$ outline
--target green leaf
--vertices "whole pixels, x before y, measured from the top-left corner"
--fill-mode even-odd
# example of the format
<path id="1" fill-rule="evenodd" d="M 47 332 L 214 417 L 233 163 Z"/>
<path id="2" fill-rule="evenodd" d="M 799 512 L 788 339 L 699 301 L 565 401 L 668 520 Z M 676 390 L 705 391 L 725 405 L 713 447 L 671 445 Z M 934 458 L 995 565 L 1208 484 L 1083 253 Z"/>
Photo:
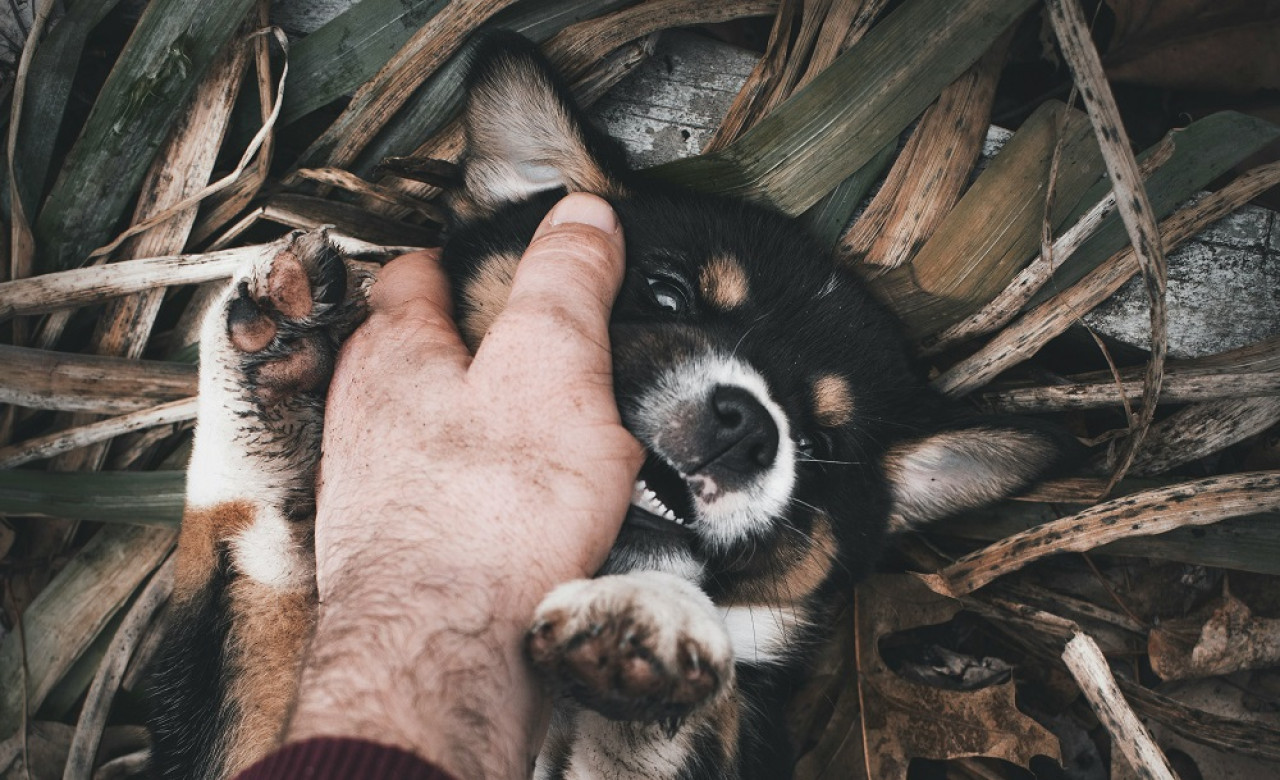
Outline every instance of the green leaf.
<path id="1" fill-rule="evenodd" d="M 175 526 L 181 521 L 185 489 L 185 473 L 181 471 L 131 472 L 69 472 L 63 473 L 22 470 L 0 471 L 0 515 L 36 515 L 112 523 Z"/>
<path id="2" fill-rule="evenodd" d="M 355 4 L 293 46 L 290 55 L 291 77 L 286 86 L 280 122 L 289 123 L 334 100 L 353 91 L 378 71 L 422 25 L 447 4 L 447 0 L 365 0 Z"/>
<path id="3" fill-rule="evenodd" d="M 1234 112 L 1219 112 L 1170 133 L 1176 145 L 1171 156 L 1146 182 L 1147 193 L 1157 219 L 1167 216 L 1188 199 L 1248 157 L 1280 137 L 1280 127 L 1258 118 Z M 1113 254 L 1128 245 L 1128 236 L 1118 214 L 1113 213 L 1102 225 L 1096 234 L 1084 243 L 1074 255 L 1056 271 L 1053 278 L 1025 308 L 1033 307 L 1075 283 Z M 1068 224 L 1104 197 L 1110 190 L 1109 181 L 1099 182 L 1081 198 L 1075 214 Z"/>
<path id="4" fill-rule="evenodd" d="M 372 142 L 367 145 L 351 168 L 358 175 L 366 175 L 385 157 L 410 154 L 418 145 L 460 111 L 463 97 L 463 82 L 470 56 L 476 42 L 473 37 L 421 86 Z M 370 47 L 365 56 L 353 56 L 351 60 L 339 62 L 330 53 L 314 62 L 301 58 L 298 52 L 309 52 L 313 40 L 331 25 L 341 23 L 347 15 L 374 3 L 367 1 L 356 5 L 299 43 L 294 49 L 292 89 L 287 85 L 283 117 L 287 122 L 295 116 L 292 101 L 298 100 L 298 111 L 310 111 L 352 91 L 373 75 L 408 38 L 413 29 L 405 31 L 394 48 L 373 57 L 373 39 L 365 41 Z M 610 12 L 628 4 L 628 0 L 539 0 L 519 4 L 496 15 L 485 27 L 514 31 L 540 43 L 569 25 Z M 334 71 L 359 68 L 359 79 L 351 83 L 348 76 L 334 82 L 330 77 Z M 301 163 L 302 167 L 322 163 L 318 155 Z M 316 89 L 305 89 L 308 82 L 316 82 Z M 356 38 L 349 34 L 344 40 L 350 43 Z"/>
<path id="5" fill-rule="evenodd" d="M 888 167 L 896 155 L 898 145 L 896 138 L 877 153 L 869 162 L 844 181 L 820 201 L 803 214 L 802 220 L 824 248 L 834 250 L 855 212 L 863 202 L 871 188 Z"/>
<path id="6" fill-rule="evenodd" d="M 96 25 L 118 4 L 119 0 L 79 0 L 69 7 L 33 52 L 29 69 L 24 103 L 14 155 L 15 178 L 26 214 L 35 214 L 38 200 L 45 188 L 54 145 L 87 37 Z"/>
<path id="7" fill-rule="evenodd" d="M 907 0 L 806 86 L 733 144 L 715 153 L 663 165 L 649 170 L 656 176 L 685 186 L 760 200 L 793 215 L 802 213 L 870 160 L 990 47 L 997 37 L 1033 5 L 1032 0 Z"/>
<path id="8" fill-rule="evenodd" d="M 140 182 L 159 147 L 214 57 L 238 28 L 253 0 L 152 0 L 109 75 L 35 223 L 39 269 L 43 272 L 80 267 L 89 252 L 109 241 L 135 197 Z"/>

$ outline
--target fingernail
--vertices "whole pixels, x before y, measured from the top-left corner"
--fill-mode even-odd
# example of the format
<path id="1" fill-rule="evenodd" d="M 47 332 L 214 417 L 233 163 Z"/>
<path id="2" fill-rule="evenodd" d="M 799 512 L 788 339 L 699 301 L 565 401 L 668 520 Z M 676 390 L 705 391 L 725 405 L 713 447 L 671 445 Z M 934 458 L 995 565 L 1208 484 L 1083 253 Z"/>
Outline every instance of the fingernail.
<path id="1" fill-rule="evenodd" d="M 618 222 L 612 207 L 599 197 L 584 193 L 571 193 L 560 201 L 550 212 L 548 220 L 552 226 L 568 223 L 586 224 L 608 233 L 614 233 L 618 227 Z"/>

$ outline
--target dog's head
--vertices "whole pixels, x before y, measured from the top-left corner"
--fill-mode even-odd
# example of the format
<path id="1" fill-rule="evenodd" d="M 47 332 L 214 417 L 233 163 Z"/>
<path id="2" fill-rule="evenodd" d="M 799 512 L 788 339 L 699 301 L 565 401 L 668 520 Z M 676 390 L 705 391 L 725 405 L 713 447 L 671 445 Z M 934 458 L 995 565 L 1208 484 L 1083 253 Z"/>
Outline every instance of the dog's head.
<path id="1" fill-rule="evenodd" d="M 482 44 L 472 71 L 465 123 L 468 141 L 464 188 L 454 196 L 459 219 L 444 255 L 455 281 L 461 326 L 474 347 L 505 303 L 515 263 L 542 216 L 565 190 L 595 192 L 615 205 L 625 232 L 628 270 L 611 328 L 617 398 L 624 422 L 649 451 L 621 538 L 607 566 L 609 570 L 660 569 L 694 578 L 712 591 L 756 587 L 762 580 L 798 599 L 815 592 L 834 570 L 861 576 L 878 553 L 887 530 L 924 522 L 997 499 L 1024 487 L 1059 461 L 1065 439 L 1051 428 L 1015 420 L 953 422 L 912 370 L 897 322 L 848 270 L 840 268 L 788 218 L 750 204 L 662 187 L 628 171 L 618 146 L 585 123 L 564 87 L 530 44 L 504 35 Z"/>

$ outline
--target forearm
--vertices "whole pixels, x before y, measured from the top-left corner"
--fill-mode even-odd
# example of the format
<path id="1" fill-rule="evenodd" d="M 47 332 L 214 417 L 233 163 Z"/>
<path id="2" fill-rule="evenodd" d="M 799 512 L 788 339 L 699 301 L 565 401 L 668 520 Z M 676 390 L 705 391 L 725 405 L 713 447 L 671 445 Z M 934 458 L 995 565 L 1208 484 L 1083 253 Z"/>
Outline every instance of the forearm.
<path id="1" fill-rule="evenodd" d="M 359 573 L 333 582 L 320 614 L 288 739 L 327 735 L 353 736 L 402 747 L 438 764 L 462 779 L 527 777 L 544 728 L 546 706 L 521 654 L 521 640 L 534 605 L 495 578 L 495 572 L 480 572 L 469 582 L 437 577 L 422 568 L 422 554 L 400 556 L 383 550 L 376 555 L 354 551 L 346 571 Z"/>

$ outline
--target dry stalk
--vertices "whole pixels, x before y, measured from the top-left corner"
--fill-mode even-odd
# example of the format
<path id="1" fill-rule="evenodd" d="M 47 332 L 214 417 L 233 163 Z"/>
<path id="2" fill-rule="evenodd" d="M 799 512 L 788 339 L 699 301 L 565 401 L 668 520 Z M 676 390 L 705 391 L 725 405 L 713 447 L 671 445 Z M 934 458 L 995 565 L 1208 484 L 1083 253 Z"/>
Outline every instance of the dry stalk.
<path id="1" fill-rule="evenodd" d="M 35 460 L 47 458 L 92 444 L 108 440 L 128 432 L 195 419 L 197 406 L 195 397 L 181 400 L 71 429 L 61 431 L 0 448 L 0 469 L 11 468 Z"/>
<path id="2" fill-rule="evenodd" d="M 333 167 L 346 168 L 399 110 L 419 86 L 453 54 L 472 31 L 498 11 L 513 4 L 514 0 L 475 0 L 467 3 L 447 3 L 413 35 L 376 75 L 357 90 L 347 107 L 305 154 L 303 158 L 312 158 L 314 150 L 325 150 L 326 165 Z"/>
<path id="3" fill-rule="evenodd" d="M 1130 473 L 1137 477 L 1164 473 L 1180 465 L 1197 460 L 1269 429 L 1280 421 L 1280 397 L 1274 395 L 1199 404 L 1185 408 L 1153 425 L 1143 446 L 1131 466 Z"/>
<path id="4" fill-rule="evenodd" d="M 1123 753 L 1138 777 L 1144 780 L 1178 780 L 1167 759 L 1156 745 L 1150 733 L 1137 718 L 1121 691 L 1099 647 L 1087 634 L 1077 633 L 1067 644 L 1062 656 L 1064 662 L 1102 723 L 1112 737 L 1112 747 Z"/>
<path id="5" fill-rule="evenodd" d="M 18 279 L 29 277 L 32 271 L 35 251 L 34 239 L 17 186 L 14 164 L 14 158 L 25 96 L 27 75 L 36 49 L 55 3 L 51 0 L 46 0 L 37 4 L 33 21 L 20 57 L 11 95 L 10 112 L 6 153 L 11 210 L 10 219 L 11 240 L 9 278 Z"/>
<path id="6" fill-rule="evenodd" d="M 200 244 L 244 209 L 258 193 L 268 177 L 274 150 L 274 132 L 264 135 L 259 151 L 248 169 L 228 188 L 211 196 L 201 209 L 203 213 L 191 230 L 189 241 L 192 245 Z M 270 41 L 266 36 L 257 36 L 254 41 L 256 71 L 260 118 L 263 126 L 274 123 L 273 115 L 281 101 L 282 90 L 277 89 L 274 99 L 272 93 L 272 73 Z M 265 29 L 269 24 L 269 2 L 260 2 L 257 9 L 257 24 Z"/>
<path id="7" fill-rule="evenodd" d="M 1099 304 L 1117 290 L 1138 270 L 1133 258 L 1133 248 L 1129 247 L 1113 255 L 1075 285 L 1034 308 L 999 333 L 979 351 L 954 366 L 933 382 L 934 387 L 947 395 L 955 397 L 965 395 L 987 384 L 998 374 L 1035 354 L 1049 340 L 1063 332 L 1081 316 Z M 1177 212 L 1161 222 L 1160 231 L 1167 252 L 1280 182 L 1280 163 L 1271 163 L 1251 169 L 1220 190 Z"/>
<path id="8" fill-rule="evenodd" d="M 738 93 L 716 132 L 701 151 L 706 154 L 726 147 L 766 116 L 777 106 L 806 85 L 847 49 L 863 37 L 888 0 L 824 0 L 816 3 L 782 2 L 778 8 L 765 52 Z M 799 30 L 794 28 L 799 13 Z"/>
<path id="9" fill-rule="evenodd" d="M 734 99 L 716 131 L 703 147 L 702 154 L 712 153 L 726 147 L 735 140 L 763 115 L 759 107 L 767 101 L 790 53 L 794 17 L 801 4 L 796 0 L 782 0 L 777 9 L 765 50 Z"/>
<path id="10" fill-rule="evenodd" d="M 904 265 L 928 241 L 960 199 L 982 147 L 997 82 L 1010 37 L 1006 34 L 974 65 L 941 93 L 937 101 L 925 112 L 871 203 L 839 242 L 835 252 L 838 262 L 867 264 L 877 271 Z"/>
<path id="11" fill-rule="evenodd" d="M 0 402 L 33 408 L 118 415 L 148 409 L 161 403 L 194 396 L 198 390 L 196 366 L 185 364 L 66 353 L 0 345 L 0 364 L 6 367 L 0 374 Z"/>
<path id="12" fill-rule="evenodd" d="M 190 108 L 173 128 L 141 184 L 139 198 L 132 216 L 132 226 L 107 246 L 91 254 L 91 258 L 107 256 L 120 247 L 124 259 L 176 253 L 184 248 L 197 215 L 197 205 L 208 193 L 226 187 L 240 174 L 270 128 L 263 128 L 243 156 L 235 172 L 213 185 L 205 186 L 213 172 L 248 65 L 248 42 L 231 42 L 219 54 L 194 92 Z M 95 354 L 138 358 L 144 352 L 165 294 L 160 287 L 110 301 L 94 331 L 90 348 Z M 56 455 L 49 467 L 55 471 L 98 471 L 104 462 L 109 442 L 103 441 Z M 70 428 L 88 424 L 95 420 L 84 413 L 72 417 Z"/>
<path id="13" fill-rule="evenodd" d="M 165 563 L 157 570 L 129 610 L 118 628 L 94 677 L 85 698 L 64 769 L 63 780 L 87 780 L 91 778 L 96 755 L 111 703 L 139 640 L 169 597 L 173 583 L 174 559 L 171 553 Z"/>
<path id="14" fill-rule="evenodd" d="M 1160 391 L 1167 348 L 1166 278 L 1167 266 L 1159 230 L 1122 122 L 1097 52 L 1077 0 L 1046 0 L 1050 20 L 1082 96 L 1097 137 L 1116 196 L 1117 209 L 1126 228 L 1145 283 L 1150 305 L 1151 337 L 1151 355 L 1145 379 L 1141 412 L 1132 427 L 1111 480 L 1112 486 L 1121 479 L 1130 465 L 1153 418 Z"/>
<path id="15" fill-rule="evenodd" d="M 1017 388 L 985 392 L 979 398 L 994 411 L 1005 413 L 1039 413 L 1109 407 L 1122 404 L 1125 399 L 1139 398 L 1143 391 L 1143 381 L 1112 381 L 1104 380 L 1087 382 Z M 1206 375 L 1166 375 L 1160 401 L 1164 403 L 1184 403 L 1265 396 L 1280 394 L 1280 372 L 1230 373 Z"/>
<path id="16" fill-rule="evenodd" d="M 1212 477 L 1145 491 L 1115 499 L 1075 514 L 1008 537 L 963 557 L 934 574 L 919 575 L 930 588 L 943 595 L 960 597 L 1046 556 L 1068 552 L 1084 552 L 1124 538 L 1161 534 L 1179 527 L 1207 525 L 1232 517 L 1280 510 L 1280 472 L 1262 471 Z"/>
<path id="17" fill-rule="evenodd" d="M 287 187 L 295 187 L 304 180 L 339 188 L 358 195 L 395 206 L 403 210 L 414 213 L 443 225 L 446 219 L 442 211 L 432 204 L 419 200 L 377 184 L 370 183 L 347 171 L 335 168 L 297 169 L 282 182 Z"/>
<path id="18" fill-rule="evenodd" d="M 1116 208 L 1115 192 L 1111 191 L 1096 204 L 1034 260 L 1010 282 L 1007 288 L 978 312 L 926 341 L 920 351 L 925 356 L 936 354 L 954 345 L 999 329 L 1009 322 L 1052 277 L 1055 272 L 1093 235 Z M 1175 146 L 1172 136 L 1166 136 L 1155 149 L 1140 165 L 1141 173 L 1144 179 L 1161 166 L 1172 156 Z"/>
<path id="19" fill-rule="evenodd" d="M 12 317 L 78 307 L 129 294 L 163 287 L 202 283 L 227 278 L 242 264 L 278 250 L 280 243 L 273 242 L 199 254 L 181 254 L 122 261 L 101 266 L 57 272 L 0 284 L 0 322 Z M 331 233 L 329 238 L 345 255 L 383 259 L 417 249 L 409 246 L 385 246 Z"/>
<path id="20" fill-rule="evenodd" d="M 1128 700 L 1143 717 L 1158 721 L 1182 737 L 1221 750 L 1252 756 L 1274 762 L 1280 759 L 1280 731 L 1267 723 L 1227 717 L 1191 707 L 1136 683 L 1121 679 L 1118 684 Z"/>
<path id="21" fill-rule="evenodd" d="M 274 27 L 253 34 L 250 38 L 271 34 L 286 53 L 276 91 L 276 101 L 267 120 L 250 141 L 234 170 L 218 180 L 138 221 L 108 244 L 90 253 L 90 259 L 111 254 L 128 239 L 182 215 L 209 197 L 234 185 L 244 174 L 272 134 L 282 106 L 285 82 L 288 74 L 287 56 L 288 42 L 282 30 Z M 244 62 L 240 57 L 228 62 L 223 77 L 236 85 L 234 91 L 216 77 L 206 80 L 206 89 L 197 94 L 194 103 L 198 106 L 214 103 L 214 96 L 206 93 L 229 92 L 229 104 L 234 105 L 240 75 L 243 71 Z M 197 141 L 206 140 L 201 132 L 196 131 Z M 201 126 L 193 123 L 192 128 Z M 189 233 L 189 227 L 182 232 Z"/>
<path id="22" fill-rule="evenodd" d="M 36 712 L 57 683 L 81 657 L 112 617 L 170 552 L 177 538 L 174 529 L 117 524 L 103 526 L 37 596 L 24 611 L 25 642 L 30 664 L 29 686 L 23 686 L 16 637 L 6 637 L 0 644 L 0 733 L 14 733 L 25 711 Z M 26 707 L 22 702 L 24 689 L 29 697 Z"/>
<path id="23" fill-rule="evenodd" d="M 805 71 L 792 91 L 796 91 L 804 87 L 842 53 L 862 39 L 887 4 L 887 0 L 838 0 L 824 19 Z"/>

